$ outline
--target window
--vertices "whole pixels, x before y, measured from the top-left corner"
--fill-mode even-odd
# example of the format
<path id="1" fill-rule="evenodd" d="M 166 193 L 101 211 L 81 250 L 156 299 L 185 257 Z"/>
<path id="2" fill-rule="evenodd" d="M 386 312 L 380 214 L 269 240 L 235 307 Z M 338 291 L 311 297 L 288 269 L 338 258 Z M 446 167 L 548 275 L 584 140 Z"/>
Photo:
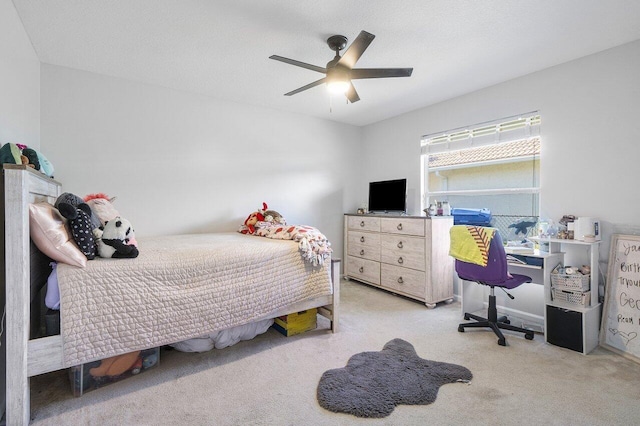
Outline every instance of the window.
<path id="1" fill-rule="evenodd" d="M 492 225 L 500 230 L 505 238 L 516 228 L 508 226 L 519 221 L 537 221 L 539 208 L 540 147 L 541 143 L 539 132 L 541 118 L 537 111 L 491 122 L 424 136 L 421 141 L 422 153 L 422 209 L 437 201 L 448 201 L 452 208 L 488 208 L 493 216 Z M 535 231 L 533 226 L 528 229 L 528 233 Z"/>

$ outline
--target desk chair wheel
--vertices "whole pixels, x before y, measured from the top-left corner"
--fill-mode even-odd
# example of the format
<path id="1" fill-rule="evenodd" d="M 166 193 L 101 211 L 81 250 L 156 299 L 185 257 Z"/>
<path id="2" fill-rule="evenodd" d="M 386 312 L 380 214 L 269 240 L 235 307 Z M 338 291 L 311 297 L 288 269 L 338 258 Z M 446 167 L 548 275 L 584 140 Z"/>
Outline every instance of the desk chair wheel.
<path id="1" fill-rule="evenodd" d="M 506 339 L 502 338 L 503 339 L 498 339 L 498 344 L 501 346 L 506 346 Z"/>
<path id="2" fill-rule="evenodd" d="M 458 328 L 458 332 L 464 332 L 464 327 L 461 325 L 459 325 Z M 467 319 L 465 315 L 465 320 L 468 320 L 468 317 Z"/>
<path id="3" fill-rule="evenodd" d="M 526 333 L 525 335 L 525 339 L 529 340 L 533 340 L 534 338 L 534 333 L 532 332 L 530 333 Z"/>

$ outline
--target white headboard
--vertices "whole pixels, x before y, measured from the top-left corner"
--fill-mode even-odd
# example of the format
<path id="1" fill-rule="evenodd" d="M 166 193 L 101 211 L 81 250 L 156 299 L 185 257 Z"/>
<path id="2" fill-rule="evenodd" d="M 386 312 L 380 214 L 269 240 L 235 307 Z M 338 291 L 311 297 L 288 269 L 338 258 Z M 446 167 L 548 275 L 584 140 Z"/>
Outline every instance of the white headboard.
<path id="1" fill-rule="evenodd" d="M 0 210 L 5 224 L 0 231 L 0 251 L 5 264 L 0 273 L 0 305 L 6 309 L 5 325 L 0 348 L 0 414 L 5 411 L 7 385 L 12 386 L 11 380 L 25 380 L 18 375 L 8 379 L 6 372 L 6 348 L 22 354 L 26 370 L 27 356 L 26 344 L 31 334 L 36 333 L 39 327 L 40 299 L 36 297 L 50 271 L 49 260 L 32 244 L 29 233 L 29 204 L 33 202 L 47 201 L 53 204 L 61 192 L 62 188 L 60 183 L 27 166 L 3 164 L 2 187 L 3 193 Z M 15 365 L 8 368 L 10 372 L 17 367 L 23 368 Z M 31 319 L 28 324 L 25 318 Z"/>

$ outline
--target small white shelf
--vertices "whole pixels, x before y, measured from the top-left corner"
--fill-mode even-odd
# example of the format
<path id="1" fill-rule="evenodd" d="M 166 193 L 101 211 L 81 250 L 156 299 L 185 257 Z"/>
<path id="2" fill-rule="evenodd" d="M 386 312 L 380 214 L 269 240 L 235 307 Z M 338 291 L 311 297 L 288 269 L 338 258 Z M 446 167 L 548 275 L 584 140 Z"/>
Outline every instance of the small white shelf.
<path id="1" fill-rule="evenodd" d="M 579 323 L 579 327 L 581 335 L 581 353 L 586 355 L 598 345 L 599 327 L 599 321 L 601 306 L 598 300 L 599 290 L 599 245 L 601 241 L 587 242 L 578 240 L 564 239 L 531 237 L 529 240 L 541 243 L 549 243 L 549 253 L 560 253 L 563 246 L 585 246 L 589 249 L 590 267 L 591 272 L 590 277 L 590 306 L 585 307 L 583 306 L 551 300 L 550 271 L 544 271 L 549 278 L 545 277 L 545 340 L 550 343 L 557 344 L 563 347 L 563 344 L 555 342 L 549 342 L 549 338 L 550 332 L 549 327 L 556 327 L 558 324 L 549 324 L 548 312 L 549 308 L 557 308 L 569 312 L 580 313 Z M 557 339 L 562 340 L 562 336 L 558 336 L 555 330 L 551 330 L 553 335 L 552 340 Z M 570 345 L 564 346 L 572 349 Z"/>

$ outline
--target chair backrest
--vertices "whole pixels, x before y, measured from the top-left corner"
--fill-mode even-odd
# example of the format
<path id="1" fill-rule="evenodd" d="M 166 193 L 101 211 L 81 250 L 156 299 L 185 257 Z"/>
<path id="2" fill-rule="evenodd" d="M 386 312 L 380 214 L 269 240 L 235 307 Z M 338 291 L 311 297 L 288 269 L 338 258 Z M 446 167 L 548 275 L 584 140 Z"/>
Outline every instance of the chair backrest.
<path id="1" fill-rule="evenodd" d="M 510 278 L 507 261 L 502 239 L 497 229 L 493 235 L 490 245 L 488 255 L 488 261 L 487 266 L 483 266 L 458 260 L 455 261 L 455 270 L 460 278 L 469 281 L 474 281 L 490 285 L 503 283 Z"/>

